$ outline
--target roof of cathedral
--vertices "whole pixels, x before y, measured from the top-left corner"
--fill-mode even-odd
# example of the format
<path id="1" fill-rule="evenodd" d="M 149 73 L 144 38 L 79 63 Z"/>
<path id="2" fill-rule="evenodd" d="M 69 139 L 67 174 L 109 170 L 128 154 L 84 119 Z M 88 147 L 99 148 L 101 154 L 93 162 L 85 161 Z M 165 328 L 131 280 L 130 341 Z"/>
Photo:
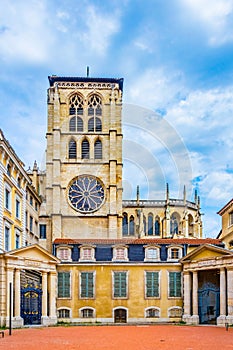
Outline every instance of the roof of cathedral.
<path id="1" fill-rule="evenodd" d="M 105 245 L 114 244 L 112 245 L 119 244 L 180 244 L 199 245 L 206 244 L 221 245 L 223 244 L 221 240 L 220 239 L 206 238 L 202 239 L 194 238 L 179 238 L 175 239 L 167 238 L 158 238 L 130 239 L 126 238 L 120 239 L 72 239 L 66 238 L 60 239 L 56 238 L 53 243 L 56 244 L 107 244 Z"/>
<path id="2" fill-rule="evenodd" d="M 119 87 L 122 92 L 123 90 L 123 78 L 103 78 L 85 77 L 61 77 L 54 75 L 50 76 L 48 76 L 50 86 L 53 86 L 55 82 L 88 82 L 107 83 L 115 83 L 119 84 Z"/>

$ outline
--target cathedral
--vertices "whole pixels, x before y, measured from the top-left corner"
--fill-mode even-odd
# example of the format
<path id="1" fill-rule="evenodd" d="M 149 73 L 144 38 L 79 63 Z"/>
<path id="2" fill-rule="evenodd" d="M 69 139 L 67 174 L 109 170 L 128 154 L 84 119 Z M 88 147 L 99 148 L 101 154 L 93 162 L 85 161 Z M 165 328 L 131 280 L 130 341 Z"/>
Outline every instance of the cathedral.
<path id="1" fill-rule="evenodd" d="M 222 217 L 222 230 L 216 239 L 203 237 L 199 198 L 196 193 L 193 200 L 188 200 L 184 189 L 182 198 L 170 198 L 169 188 L 166 184 L 164 199 L 142 200 L 138 187 L 134 200 L 123 200 L 122 170 L 123 166 L 122 151 L 122 109 L 123 79 L 80 77 L 62 77 L 49 75 L 49 84 L 47 100 L 48 114 L 46 140 L 46 170 L 40 170 L 35 162 L 33 168 L 26 171 L 23 163 L 0 129 L 0 326 L 9 326 L 10 320 L 14 327 L 40 324 L 45 326 L 60 323 L 80 324 L 85 323 L 137 323 L 141 324 L 181 322 L 189 324 L 233 324 L 233 199 L 217 213 Z"/>

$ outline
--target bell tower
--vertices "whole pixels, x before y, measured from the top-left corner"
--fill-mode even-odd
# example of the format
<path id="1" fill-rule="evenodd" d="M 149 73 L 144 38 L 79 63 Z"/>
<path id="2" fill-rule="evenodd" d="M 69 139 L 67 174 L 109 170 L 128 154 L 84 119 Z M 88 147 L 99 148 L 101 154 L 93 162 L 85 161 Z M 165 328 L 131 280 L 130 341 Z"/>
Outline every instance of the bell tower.
<path id="1" fill-rule="evenodd" d="M 51 243 L 57 238 L 121 238 L 122 196 L 122 122 L 121 118 L 122 104 L 123 79 L 80 77 L 67 77 L 49 76 L 48 103 L 48 116 L 46 170 L 45 211 L 44 216 L 47 222 L 47 240 Z"/>

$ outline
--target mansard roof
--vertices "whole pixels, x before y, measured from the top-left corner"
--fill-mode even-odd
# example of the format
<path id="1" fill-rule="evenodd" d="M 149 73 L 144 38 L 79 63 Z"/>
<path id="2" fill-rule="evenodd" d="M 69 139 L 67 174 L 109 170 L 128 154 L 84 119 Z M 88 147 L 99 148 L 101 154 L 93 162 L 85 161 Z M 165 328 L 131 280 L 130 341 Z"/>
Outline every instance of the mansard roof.
<path id="1" fill-rule="evenodd" d="M 190 245 L 195 246 L 206 244 L 218 245 L 223 246 L 223 242 L 219 239 L 207 238 L 202 239 L 190 238 L 180 238 L 176 239 L 166 238 L 155 238 L 131 239 L 127 238 L 119 239 L 76 239 L 64 238 L 62 239 L 55 239 L 53 243 L 57 245 L 62 244 L 96 244 L 96 245 L 100 244 L 104 245 L 127 244 L 137 245 L 142 244 L 186 244 Z"/>
<path id="2" fill-rule="evenodd" d="M 115 83 L 119 84 L 119 87 L 122 92 L 123 90 L 123 78 L 103 78 L 85 77 L 61 77 L 54 75 L 48 77 L 51 88 L 53 86 L 55 82 L 87 82 L 106 83 Z"/>

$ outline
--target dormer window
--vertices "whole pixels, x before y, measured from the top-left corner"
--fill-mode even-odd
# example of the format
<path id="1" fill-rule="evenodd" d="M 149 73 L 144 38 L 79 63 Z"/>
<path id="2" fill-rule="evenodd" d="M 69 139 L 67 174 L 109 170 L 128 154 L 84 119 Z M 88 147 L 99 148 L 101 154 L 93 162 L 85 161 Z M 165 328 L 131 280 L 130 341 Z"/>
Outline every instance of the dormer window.
<path id="1" fill-rule="evenodd" d="M 116 261 L 128 261 L 128 247 L 124 246 L 117 246 L 113 247 L 113 259 L 111 260 Z"/>
<path id="2" fill-rule="evenodd" d="M 145 249 L 145 257 L 144 261 L 159 261 L 160 259 L 160 247 L 154 246 L 146 246 Z"/>
<path id="3" fill-rule="evenodd" d="M 66 247 L 58 247 L 57 250 L 57 258 L 58 258 L 62 261 L 67 262 L 69 261 L 70 262 L 72 261 L 71 252 L 72 254 L 71 247 L 64 246 Z"/>
<path id="4" fill-rule="evenodd" d="M 169 247 L 168 250 L 168 260 L 178 260 L 182 258 L 182 247 Z"/>
<path id="5" fill-rule="evenodd" d="M 78 260 L 83 261 L 95 261 L 95 247 L 93 246 L 81 246 L 80 249 L 80 259 Z"/>

